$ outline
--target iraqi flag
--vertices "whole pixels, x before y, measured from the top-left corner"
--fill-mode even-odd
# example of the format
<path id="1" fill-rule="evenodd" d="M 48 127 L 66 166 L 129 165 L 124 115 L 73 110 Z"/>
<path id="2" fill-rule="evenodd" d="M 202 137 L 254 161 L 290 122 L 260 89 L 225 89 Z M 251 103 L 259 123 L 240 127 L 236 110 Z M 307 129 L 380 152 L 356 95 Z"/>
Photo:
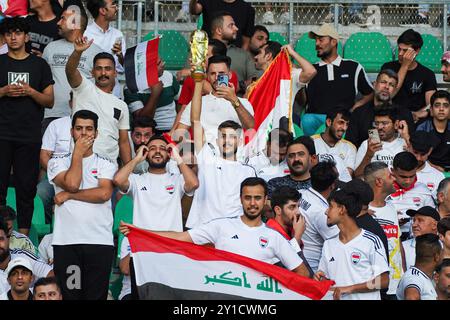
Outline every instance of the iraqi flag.
<path id="1" fill-rule="evenodd" d="M 328 280 L 319 282 L 302 276 L 277 266 L 232 253 L 208 247 L 166 238 L 140 229 L 130 227 L 128 238 L 132 254 L 135 275 L 140 299 L 144 300 L 151 299 L 203 300 L 208 299 L 250 299 L 273 300 L 299 299 L 304 300 L 330 298 L 331 294 L 328 290 L 334 282 Z"/>
<path id="2" fill-rule="evenodd" d="M 124 60 L 126 83 L 128 89 L 134 93 L 143 91 L 147 89 L 151 86 L 157 84 L 159 80 L 157 68 L 159 37 L 139 43 L 137 46 L 127 49 Z"/>
<path id="3" fill-rule="evenodd" d="M 246 130 L 246 139 L 245 152 L 247 156 L 251 156 L 264 149 L 267 141 L 269 132 L 273 129 L 283 127 L 291 132 L 292 130 L 292 97 L 291 74 L 292 67 L 289 55 L 287 50 L 282 50 L 275 58 L 261 77 L 251 88 L 248 95 L 248 99 L 254 109 L 254 113 L 255 125 L 253 130 Z"/>
<path id="4" fill-rule="evenodd" d="M 26 16 L 28 13 L 28 0 L 0 0 L 0 11 L 3 15 L 11 17 L 18 16 Z"/>

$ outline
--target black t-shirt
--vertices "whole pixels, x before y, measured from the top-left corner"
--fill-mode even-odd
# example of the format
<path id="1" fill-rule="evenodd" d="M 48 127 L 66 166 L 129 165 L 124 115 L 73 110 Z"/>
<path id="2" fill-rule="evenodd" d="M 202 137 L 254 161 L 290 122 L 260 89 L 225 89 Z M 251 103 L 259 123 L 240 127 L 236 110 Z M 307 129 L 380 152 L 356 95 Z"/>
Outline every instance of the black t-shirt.
<path id="1" fill-rule="evenodd" d="M 36 103 L 31 97 L 11 97 L 5 96 L 0 99 L 0 139 L 5 140 L 25 142 L 41 142 L 41 123 L 44 113 L 44 108 Z M 50 85 L 54 84 L 50 67 L 44 59 L 31 54 L 23 60 L 16 60 L 9 57 L 8 54 L 0 55 L 0 85 L 1 88 L 9 84 L 15 84 L 20 81 L 24 81 L 37 91 L 41 92 Z"/>
<path id="2" fill-rule="evenodd" d="M 436 90 L 437 86 L 436 79 L 433 71 L 417 62 L 417 67 L 413 70 L 407 72 L 403 85 L 393 100 L 394 103 L 401 105 L 412 111 L 416 111 L 426 106 L 425 93 L 431 90 Z M 398 73 L 400 69 L 401 65 L 398 61 L 384 63 L 380 70 L 390 69 Z"/>
<path id="3" fill-rule="evenodd" d="M 434 164 L 443 168 L 447 171 L 450 171 L 450 121 L 447 122 L 447 129 L 443 133 L 439 133 L 436 129 L 432 120 L 433 119 L 428 119 L 416 127 L 418 131 L 425 131 L 430 133 L 434 135 L 438 138 L 440 142 L 438 146 L 434 148 L 432 152 L 429 157 L 429 161 Z"/>
<path id="4" fill-rule="evenodd" d="M 301 181 L 299 181 L 292 179 L 290 175 L 285 175 L 287 176 L 274 178 L 268 181 L 268 196 L 270 200 L 273 191 L 282 186 L 286 186 L 290 187 L 299 191 L 303 189 L 309 189 L 311 186 L 311 181 L 312 180 L 308 179 Z"/>
<path id="5" fill-rule="evenodd" d="M 237 37 L 234 43 L 237 47 L 242 47 L 242 35 L 249 37 L 252 35 L 255 22 L 255 9 L 248 3 L 242 0 L 237 0 L 231 3 L 224 2 L 223 0 L 199 0 L 198 3 L 202 5 L 203 23 L 202 30 L 206 31 L 210 37 L 211 35 L 211 31 L 210 29 L 212 20 L 218 12 L 223 11 L 229 12 L 233 18 L 235 23 L 238 28 Z"/>
<path id="6" fill-rule="evenodd" d="M 58 32 L 58 28 L 57 24 L 60 18 L 56 17 L 50 21 L 43 22 L 39 21 L 37 15 L 33 15 L 26 18 L 30 28 L 29 36 L 30 40 L 27 44 L 27 52 L 31 52 L 31 49 L 37 50 L 42 53 L 47 45 L 51 42 L 57 40 L 61 38 Z"/>
<path id="7" fill-rule="evenodd" d="M 352 113 L 349 126 L 345 135 L 345 139 L 352 142 L 358 149 L 362 142 L 368 139 L 368 130 L 372 128 L 373 126 L 374 117 L 375 113 L 373 100 L 358 108 Z M 415 131 L 415 126 L 412 114 L 408 109 L 397 105 L 392 105 L 392 108 L 397 108 L 399 120 L 404 120 L 407 122 L 410 135 Z"/>
<path id="8" fill-rule="evenodd" d="M 373 92 L 373 89 L 362 66 L 357 61 L 342 59 L 339 65 L 315 63 L 314 66 L 317 70 L 317 74 L 309 83 L 306 90 L 308 103 L 307 113 L 326 114 L 337 107 L 349 109 L 354 105 L 356 97 L 359 91 L 363 95 L 367 95 Z"/>

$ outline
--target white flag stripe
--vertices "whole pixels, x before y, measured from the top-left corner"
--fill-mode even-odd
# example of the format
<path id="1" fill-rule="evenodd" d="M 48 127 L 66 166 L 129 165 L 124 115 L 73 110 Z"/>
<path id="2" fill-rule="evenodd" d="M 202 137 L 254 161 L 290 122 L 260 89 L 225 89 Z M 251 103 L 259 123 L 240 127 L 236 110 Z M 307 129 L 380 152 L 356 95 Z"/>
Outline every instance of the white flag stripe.
<path id="1" fill-rule="evenodd" d="M 139 92 L 140 92 L 148 88 L 147 71 L 146 72 L 147 64 L 147 56 L 146 58 L 147 50 L 147 46 L 148 42 L 146 41 L 147 42 L 142 42 L 138 44 L 135 50 L 135 75 L 137 87 Z"/>

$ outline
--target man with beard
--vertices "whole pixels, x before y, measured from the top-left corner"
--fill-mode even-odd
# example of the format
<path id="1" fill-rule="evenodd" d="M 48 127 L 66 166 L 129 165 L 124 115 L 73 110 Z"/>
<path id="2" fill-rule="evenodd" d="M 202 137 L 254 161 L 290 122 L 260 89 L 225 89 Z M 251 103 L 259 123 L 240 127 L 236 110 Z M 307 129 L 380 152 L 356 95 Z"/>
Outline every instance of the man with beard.
<path id="1" fill-rule="evenodd" d="M 276 189 L 282 186 L 288 186 L 300 191 L 303 189 L 307 189 L 311 187 L 310 170 L 317 162 L 316 152 L 313 140 L 307 136 L 304 136 L 297 138 L 288 145 L 286 159 L 290 174 L 285 176 L 271 179 L 268 183 L 268 192 L 269 200 L 271 197 L 271 193 Z"/>
<path id="2" fill-rule="evenodd" d="M 258 54 L 261 47 L 268 42 L 269 38 L 270 37 L 269 32 L 265 26 L 261 25 L 255 25 L 253 29 L 253 33 L 250 39 L 248 50 L 251 55 L 253 58 Z"/>
<path id="3" fill-rule="evenodd" d="M 199 185 L 197 177 L 193 170 L 187 165 L 179 154 L 178 149 L 173 145 L 168 143 L 164 137 L 155 135 L 151 137 L 148 143 L 139 147 L 135 158 L 117 172 L 114 177 L 114 184 L 119 187 L 120 191 L 129 195 L 133 200 L 133 223 L 140 228 L 155 230 L 172 231 L 183 231 L 182 216 L 181 199 L 184 194 L 192 195 Z M 170 173 L 165 169 L 170 157 L 177 162 L 180 172 L 180 174 Z M 147 161 L 148 165 L 148 172 L 141 174 L 136 174 L 132 173 L 136 166 L 143 161 Z"/>
<path id="4" fill-rule="evenodd" d="M 328 113 L 326 119 L 326 129 L 324 133 L 318 134 L 311 137 L 314 141 L 315 147 L 319 162 L 325 159 L 331 159 L 336 163 L 336 167 L 339 173 L 339 180 L 346 182 L 352 180 L 352 175 L 355 168 L 356 149 L 354 145 L 343 138 L 349 125 L 350 118 L 351 116 L 348 110 L 343 109 L 341 110 L 333 110 Z"/>
<path id="5" fill-rule="evenodd" d="M 79 14 L 80 24 L 79 28 L 76 28 L 71 24 L 73 19 L 78 19 L 77 14 L 69 10 L 65 10 L 62 14 L 57 24 L 59 35 L 63 38 L 49 43 L 45 48 L 43 52 L 42 58 L 46 60 L 50 67 L 55 81 L 54 90 L 55 101 L 53 108 L 45 111 L 44 118 L 42 125 L 42 131 L 44 133 L 50 122 L 59 118 L 71 116 L 71 108 L 69 105 L 69 95 L 72 90 L 68 82 L 65 72 L 65 68 L 67 61 L 73 50 L 75 40 L 83 35 L 87 24 L 87 17 Z M 95 81 L 91 72 L 93 69 L 93 58 L 103 50 L 94 43 L 91 47 L 83 52 L 79 63 L 77 67 L 78 71 L 88 80 Z"/>
<path id="6" fill-rule="evenodd" d="M 31 285 L 34 278 L 33 274 L 33 270 L 31 264 L 28 260 L 21 258 L 16 258 L 10 262 L 6 271 L 8 278 L 8 282 L 12 288 L 9 291 L 1 295 L 0 296 L 0 300 L 32 300 L 33 296 L 30 290 Z"/>
<path id="7" fill-rule="evenodd" d="M 380 71 L 374 83 L 374 95 L 373 99 L 355 110 L 351 115 L 350 121 L 346 135 L 346 139 L 354 144 L 358 148 L 364 140 L 368 139 L 368 131 L 373 125 L 375 112 L 384 108 L 397 110 L 399 120 L 405 120 L 408 126 L 410 135 L 413 132 L 415 127 L 411 111 L 404 107 L 398 105 L 392 104 L 392 97 L 398 81 L 398 76 L 393 70 L 385 69 Z"/>
<path id="8" fill-rule="evenodd" d="M 342 106 L 352 111 L 365 104 L 373 98 L 373 88 L 363 68 L 358 62 L 351 60 L 343 59 L 338 55 L 337 51 L 339 35 L 332 25 L 328 24 L 324 24 L 316 31 L 311 31 L 308 37 L 315 39 L 317 55 L 321 60 L 313 65 L 317 71 L 317 75 L 311 80 L 307 88 L 308 109 L 302 119 L 302 125 L 305 135 L 313 135 L 320 126 L 325 122 L 326 114 L 337 106 Z M 360 101 L 355 102 L 356 97 L 359 92 L 364 96 Z"/>
<path id="9" fill-rule="evenodd" d="M 378 161 L 367 165 L 364 171 L 364 180 L 372 189 L 374 196 L 368 207 L 373 213 L 373 217 L 382 227 L 386 235 L 388 244 L 390 273 L 389 276 L 389 287 L 387 293 L 381 296 L 383 300 L 396 300 L 396 290 L 401 277 L 404 272 L 404 258 L 403 249 L 400 237 L 401 233 L 396 210 L 392 204 L 385 201 L 386 197 L 396 191 L 393 186 L 394 180 L 388 166 L 384 162 Z"/>
<path id="10" fill-rule="evenodd" d="M 436 210 L 438 211 L 441 218 L 450 217 L 450 177 L 447 177 L 440 182 L 437 189 L 437 205 Z"/>
<path id="11" fill-rule="evenodd" d="M 95 79 L 95 84 L 83 77 L 77 68 L 80 62 L 83 52 L 89 49 L 93 43 L 93 39 L 89 41 L 86 37 L 78 37 L 74 42 L 74 49 L 67 62 L 65 68 L 67 79 L 73 91 L 73 106 L 72 113 L 82 110 L 89 110 L 97 114 L 99 118 L 99 134 L 94 145 L 94 151 L 100 155 L 116 162 L 119 156 L 123 164 L 129 163 L 131 156 L 131 150 L 128 138 L 129 122 L 129 112 L 127 104 L 112 94 L 113 89 L 115 85 L 115 79 L 117 75 L 114 58 L 111 54 L 104 52 L 97 54 L 93 60 L 93 68 L 91 72 Z"/>
<path id="12" fill-rule="evenodd" d="M 63 155 L 54 155 L 48 164 L 48 178 L 55 188 L 55 219 L 52 245 L 54 250 L 54 268 L 64 299 L 71 300 L 106 300 L 108 291 L 109 277 L 114 254 L 114 246 L 112 230 L 113 218 L 110 200 L 113 192 L 113 176 L 117 169 L 117 165 L 110 160 L 93 152 L 94 141 L 98 134 L 98 116 L 90 110 L 80 110 L 73 115 L 71 133 L 73 139 L 75 143 L 73 152 Z M 72 285 L 71 280 L 75 271 L 82 286 Z"/>
<path id="13" fill-rule="evenodd" d="M 152 118 L 146 116 L 136 117 L 132 120 L 130 138 L 133 146 L 132 151 L 132 155 L 133 159 L 136 155 L 138 150 L 141 146 L 146 146 L 151 138 L 155 135 L 156 123 Z M 139 174 L 145 174 L 148 170 L 148 162 L 144 161 L 138 164 L 137 164 L 132 173 Z"/>
<path id="14" fill-rule="evenodd" d="M 234 121 L 228 120 L 222 121 L 216 128 L 217 139 L 214 139 L 218 148 L 207 142 L 207 133 L 201 120 L 208 111 L 208 106 L 203 105 L 204 97 L 201 97 L 202 81 L 196 81 L 192 103 L 192 109 L 189 113 L 193 132 L 195 153 L 197 160 L 199 181 L 200 185 L 194 196 L 186 227 L 192 228 L 217 218 L 234 216 L 242 214 L 242 209 L 239 197 L 239 188 L 242 181 L 249 177 L 255 177 L 255 172 L 253 168 L 238 161 L 237 156 L 238 147 L 242 144 L 243 132 L 242 127 Z M 209 67 L 211 68 L 211 57 Z"/>
<path id="15" fill-rule="evenodd" d="M 201 224 L 185 232 L 171 232 L 151 231 L 159 235 L 174 239 L 193 243 L 201 245 L 209 243 L 213 244 L 216 249 L 223 250 L 242 255 L 254 259 L 263 261 L 267 263 L 273 264 L 279 261 L 288 269 L 303 276 L 309 277 L 308 270 L 302 260 L 284 237 L 279 232 L 267 227 L 262 220 L 261 216 L 267 197 L 267 184 L 262 178 L 250 177 L 240 183 L 240 191 L 241 213 L 236 216 L 215 219 L 207 223 Z M 122 222 L 120 226 L 120 231 L 126 236 L 129 232 L 129 225 Z M 260 239 L 265 239 L 267 244 L 266 250 L 261 250 Z"/>
<path id="16" fill-rule="evenodd" d="M 408 150 L 410 152 L 415 156 L 418 162 L 417 173 L 417 181 L 425 184 L 432 193 L 434 199 L 437 199 L 437 190 L 439 183 L 446 177 L 442 172 L 438 170 L 429 163 L 428 159 L 433 150 L 439 143 L 435 136 L 427 132 L 423 131 L 415 131 L 410 138 L 410 144 Z"/>
<path id="17" fill-rule="evenodd" d="M 10 250 L 10 239 L 8 236 L 8 227 L 2 222 L 0 222 L 0 295 L 6 293 L 10 289 L 10 285 L 8 282 L 8 274 L 7 269 L 13 260 L 21 259 L 25 259 L 31 264 L 33 272 L 37 277 L 41 277 L 54 276 L 54 274 L 51 266 L 50 266 L 36 256 L 28 252 L 21 250 Z"/>
<path id="18" fill-rule="evenodd" d="M 442 66 L 441 68 L 441 72 L 443 76 L 443 81 L 446 82 L 450 82 L 450 51 L 446 51 L 442 56 L 441 61 Z"/>

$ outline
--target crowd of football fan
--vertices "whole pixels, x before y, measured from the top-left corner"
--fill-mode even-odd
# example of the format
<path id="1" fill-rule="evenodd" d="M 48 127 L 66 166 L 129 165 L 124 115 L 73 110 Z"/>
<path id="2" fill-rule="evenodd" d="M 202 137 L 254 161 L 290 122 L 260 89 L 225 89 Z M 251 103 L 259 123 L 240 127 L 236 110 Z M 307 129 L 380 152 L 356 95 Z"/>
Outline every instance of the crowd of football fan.
<path id="1" fill-rule="evenodd" d="M 164 69 L 164 60 L 157 58 L 158 83 L 141 92 L 135 92 L 118 81 L 119 74 L 124 74 L 125 38 L 121 31 L 110 26 L 118 14 L 115 0 L 30 0 L 28 17 L 2 17 L 0 27 L 0 191 L 0 300 L 83 299 L 110 299 L 109 280 L 115 257 L 124 276 L 119 300 L 139 299 L 128 236 L 132 225 L 121 221 L 119 239 L 113 235 L 114 209 L 124 196 L 133 200 L 132 226 L 168 237 L 198 244 L 212 244 L 218 248 L 281 266 L 314 280 L 334 279 L 333 299 L 448 300 L 450 296 L 450 178 L 445 178 L 450 169 L 450 92 L 437 89 L 435 73 L 415 60 L 423 44 L 422 35 L 410 28 L 398 36 L 398 60 L 383 64 L 373 84 L 358 61 L 343 59 L 338 53 L 339 33 L 328 23 L 308 33 L 315 43 L 319 63 L 311 64 L 290 46 L 271 41 L 266 27 L 254 24 L 255 10 L 243 0 L 190 0 L 189 9 L 192 14 L 203 14 L 203 29 L 209 33 L 208 54 L 203 77 L 191 77 L 191 64 L 174 74 Z M 265 149 L 249 154 L 244 147 L 244 134 L 254 127 L 259 105 L 252 105 L 247 97 L 280 52 L 287 53 L 294 62 L 291 74 L 291 97 L 296 108 L 306 107 L 296 124 L 304 134 L 293 134 L 286 117 L 266 135 Z M 37 196 L 43 201 L 46 223 L 53 225 L 53 232 L 42 237 L 38 249 L 29 238 Z M 443 81 L 450 83 L 450 50 L 441 58 Z M 7 194 L 14 188 L 16 203 L 7 203 Z M 87 9 L 94 20 L 88 24 Z"/>

